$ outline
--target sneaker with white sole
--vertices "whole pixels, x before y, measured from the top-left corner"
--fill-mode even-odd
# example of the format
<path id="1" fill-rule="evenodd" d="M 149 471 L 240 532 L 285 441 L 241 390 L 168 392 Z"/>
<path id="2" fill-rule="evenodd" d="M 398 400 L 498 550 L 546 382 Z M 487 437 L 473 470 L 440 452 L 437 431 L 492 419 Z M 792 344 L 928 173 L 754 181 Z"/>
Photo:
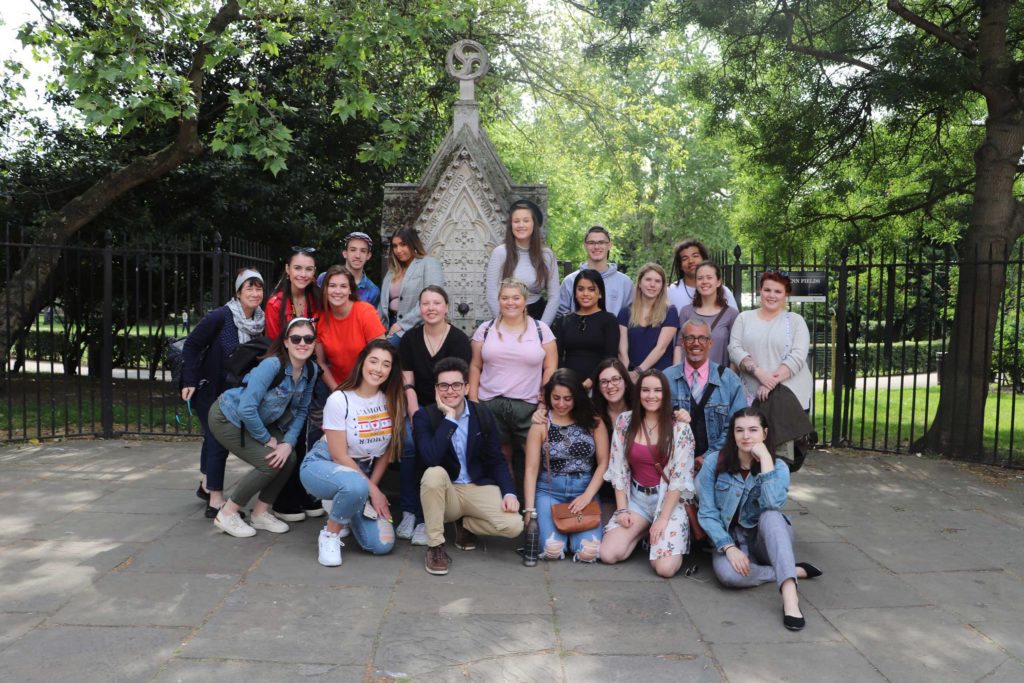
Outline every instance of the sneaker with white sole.
<path id="1" fill-rule="evenodd" d="M 306 513 L 302 510 L 295 510 L 281 511 L 273 508 L 272 514 L 280 520 L 287 522 L 300 522 L 306 520 Z"/>
<path id="2" fill-rule="evenodd" d="M 415 524 L 415 514 L 405 511 L 403 514 L 402 519 L 396 529 L 396 536 L 400 539 L 411 539 L 413 536 Z"/>
<path id="3" fill-rule="evenodd" d="M 338 533 L 339 537 L 342 538 L 348 537 L 351 533 L 351 528 L 349 523 L 343 522 L 339 524 L 341 527 Z"/>
<path id="4" fill-rule="evenodd" d="M 239 514 L 226 515 L 222 509 L 213 520 L 214 525 L 225 533 L 238 538 L 251 537 L 256 534 L 256 530 L 251 526 L 242 520 Z"/>
<path id="5" fill-rule="evenodd" d="M 340 534 L 330 533 L 325 526 L 320 532 L 318 542 L 319 551 L 318 560 L 321 565 L 329 567 L 339 566 L 342 564 L 341 547 L 345 545 L 340 541 Z"/>
<path id="6" fill-rule="evenodd" d="M 411 539 L 411 544 L 418 546 L 428 546 L 428 537 L 425 525 L 425 523 L 420 523 L 415 526 Z"/>
<path id="7" fill-rule="evenodd" d="M 307 494 L 306 499 L 302 505 L 303 511 L 307 519 L 308 518 L 315 518 L 323 516 L 327 513 L 322 506 L 320 499 L 316 498 L 311 495 Z"/>
<path id="8" fill-rule="evenodd" d="M 290 526 L 268 512 L 260 514 L 253 514 L 251 518 L 251 526 L 256 529 L 260 529 L 268 531 L 272 533 L 284 533 L 289 531 Z"/>

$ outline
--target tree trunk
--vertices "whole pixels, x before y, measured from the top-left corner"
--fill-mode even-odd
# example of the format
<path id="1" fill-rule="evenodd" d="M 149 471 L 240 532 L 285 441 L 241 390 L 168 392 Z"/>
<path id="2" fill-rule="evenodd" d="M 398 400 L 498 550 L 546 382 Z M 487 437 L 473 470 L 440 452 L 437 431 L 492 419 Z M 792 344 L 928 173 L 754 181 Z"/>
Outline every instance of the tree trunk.
<path id="1" fill-rule="evenodd" d="M 45 295 L 56 272 L 64 244 L 82 228 L 123 195 L 141 184 L 160 177 L 199 155 L 203 148 L 198 137 L 197 119 L 180 119 L 177 138 L 165 147 L 152 154 L 139 158 L 103 178 L 48 217 L 38 240 L 42 245 L 30 249 L 20 268 L 13 273 L 0 294 L 0 359 L 8 359 L 11 344 L 31 322 L 45 302 Z M 190 90 L 198 108 L 202 100 L 203 67 L 211 45 L 204 40 L 198 44 L 192 56 L 189 74 Z M 206 29 L 206 35 L 218 35 L 241 15 L 238 0 L 228 0 L 211 20 Z M 4 373 L 8 363 L 4 360 Z"/>
<path id="2" fill-rule="evenodd" d="M 985 141 L 976 153 L 977 180 L 969 227 L 963 240 L 960 255 L 961 262 L 950 344 L 944 363 L 938 408 L 932 424 L 923 437 L 911 446 L 916 450 L 927 450 L 962 459 L 979 460 L 984 454 L 983 435 L 996 321 L 1006 283 L 1006 263 L 1014 242 L 1021 235 L 1022 207 L 1014 198 L 1013 191 L 1017 163 L 1024 145 L 1024 125 L 1016 121 L 996 123 L 990 120 Z"/>

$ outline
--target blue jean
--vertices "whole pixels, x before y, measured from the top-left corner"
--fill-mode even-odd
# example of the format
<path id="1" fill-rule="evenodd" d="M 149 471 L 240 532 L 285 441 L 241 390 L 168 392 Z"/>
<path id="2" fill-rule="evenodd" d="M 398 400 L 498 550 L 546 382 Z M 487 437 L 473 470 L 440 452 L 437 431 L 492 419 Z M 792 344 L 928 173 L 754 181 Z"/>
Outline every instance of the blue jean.
<path id="1" fill-rule="evenodd" d="M 198 417 L 202 426 L 204 439 L 202 444 L 200 458 L 200 472 L 206 475 L 206 489 L 213 491 L 223 491 L 226 462 L 228 457 L 228 450 L 221 445 L 209 428 L 208 417 L 211 406 L 218 399 L 213 393 L 209 384 L 202 384 L 194 393 L 191 402 L 192 413 Z"/>
<path id="2" fill-rule="evenodd" d="M 302 464 L 300 471 L 301 482 L 308 492 L 316 497 L 334 502 L 329 516 L 332 521 L 340 523 L 347 521 L 358 544 L 366 551 L 376 555 L 388 554 L 393 548 L 395 535 L 388 520 L 375 520 L 365 517 L 362 513 L 369 496 L 368 480 L 356 471 L 328 460 L 307 458 Z M 381 540 L 384 535 L 390 540 Z"/>
<path id="3" fill-rule="evenodd" d="M 412 418 L 406 420 L 406 426 L 402 457 L 400 463 L 400 507 L 403 512 L 408 512 L 415 515 L 417 524 L 424 522 L 424 518 L 419 494 L 420 488 L 420 482 L 417 473 L 417 455 L 412 434 Z"/>
<path id="4" fill-rule="evenodd" d="M 584 492 L 592 479 L 592 473 L 580 474 L 552 474 L 550 481 L 546 472 L 542 472 L 537 478 L 535 506 L 537 510 L 539 530 L 542 544 L 552 539 L 560 541 L 574 552 L 580 552 L 584 540 L 600 541 L 604 532 L 600 524 L 594 529 L 575 534 L 570 537 L 557 531 L 553 522 L 551 504 L 569 503 Z"/>

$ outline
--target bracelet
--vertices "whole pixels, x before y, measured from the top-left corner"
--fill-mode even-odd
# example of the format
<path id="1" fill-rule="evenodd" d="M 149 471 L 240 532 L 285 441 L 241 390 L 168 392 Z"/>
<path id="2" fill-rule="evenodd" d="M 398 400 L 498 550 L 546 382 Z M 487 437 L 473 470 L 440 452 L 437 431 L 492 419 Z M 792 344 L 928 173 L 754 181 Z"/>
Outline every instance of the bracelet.
<path id="1" fill-rule="evenodd" d="M 612 516 L 614 517 L 621 513 L 624 513 L 629 512 L 628 508 L 624 508 L 626 509 L 618 509 L 614 511 Z"/>
<path id="2" fill-rule="evenodd" d="M 416 388 L 414 384 L 404 384 L 402 389 L 409 390 L 414 390 L 415 392 L 415 388 Z"/>
<path id="3" fill-rule="evenodd" d="M 721 550 L 721 551 L 724 555 L 726 553 L 728 549 L 737 547 L 734 543 L 730 543 Z"/>
<path id="4" fill-rule="evenodd" d="M 527 513 L 534 513 L 537 511 L 536 508 L 523 508 L 522 512 Z"/>

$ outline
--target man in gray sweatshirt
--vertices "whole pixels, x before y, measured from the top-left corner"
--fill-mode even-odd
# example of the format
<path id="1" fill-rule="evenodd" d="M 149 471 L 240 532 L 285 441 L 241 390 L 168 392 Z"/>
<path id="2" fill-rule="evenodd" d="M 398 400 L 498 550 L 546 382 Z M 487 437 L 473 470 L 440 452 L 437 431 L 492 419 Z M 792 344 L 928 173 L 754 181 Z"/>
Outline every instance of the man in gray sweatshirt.
<path id="1" fill-rule="evenodd" d="M 616 264 L 608 261 L 611 248 L 611 237 L 607 230 L 598 224 L 590 228 L 585 235 L 584 244 L 589 259 L 580 264 L 580 268 L 564 278 L 560 290 L 558 315 L 565 315 L 575 310 L 576 304 L 573 287 L 576 276 L 584 269 L 592 269 L 600 272 L 604 281 L 606 294 L 605 309 L 616 316 L 619 310 L 631 304 L 633 295 L 633 284 L 630 278 L 623 273 L 618 272 Z"/>

